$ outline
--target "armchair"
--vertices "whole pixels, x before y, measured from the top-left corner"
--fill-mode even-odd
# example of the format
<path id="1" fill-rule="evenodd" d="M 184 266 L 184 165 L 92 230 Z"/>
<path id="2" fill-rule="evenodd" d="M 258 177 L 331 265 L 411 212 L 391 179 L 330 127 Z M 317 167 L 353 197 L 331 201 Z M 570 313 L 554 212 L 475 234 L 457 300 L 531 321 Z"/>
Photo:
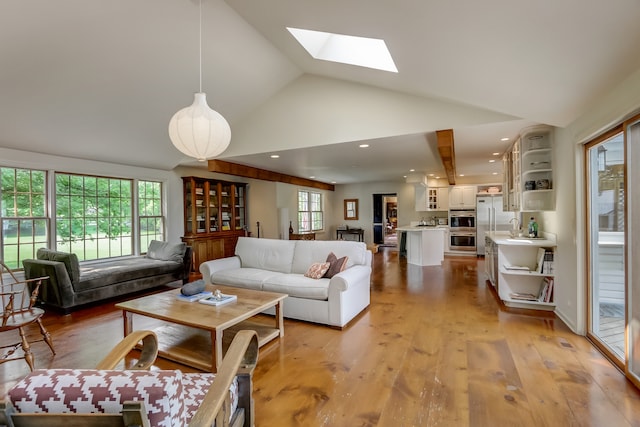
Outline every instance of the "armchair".
<path id="1" fill-rule="evenodd" d="M 25 329 L 30 324 L 37 324 L 43 338 L 55 356 L 55 352 L 50 335 L 43 325 L 41 318 L 44 314 L 44 310 L 34 307 L 42 281 L 48 277 L 42 277 L 19 281 L 10 269 L 0 260 L 0 312 L 1 318 L 0 333 L 18 330 L 21 341 L 1 346 L 0 349 L 5 351 L 0 357 L 0 364 L 13 360 L 24 359 L 32 372 L 34 368 L 34 359 Z M 5 283 L 5 274 L 8 275 L 7 279 L 11 279 L 10 283 Z M 17 349 L 22 349 L 22 354 L 16 354 Z"/>
<path id="2" fill-rule="evenodd" d="M 241 331 L 236 334 L 225 356 L 217 374 L 207 373 L 183 373 L 179 370 L 167 371 L 147 371 L 157 357 L 157 336 L 151 331 L 135 331 L 126 337 L 93 369 L 65 369 L 37 370 L 30 374 L 10 390 L 6 401 L 0 401 L 0 424 L 15 427 L 26 427 L 40 425 L 67 427 L 82 426 L 92 427 L 131 426 L 213 426 L 254 426 L 252 390 L 252 377 L 258 355 L 257 334 L 253 331 Z M 141 354 L 136 364 L 127 370 L 115 370 L 124 357 L 143 340 Z"/>

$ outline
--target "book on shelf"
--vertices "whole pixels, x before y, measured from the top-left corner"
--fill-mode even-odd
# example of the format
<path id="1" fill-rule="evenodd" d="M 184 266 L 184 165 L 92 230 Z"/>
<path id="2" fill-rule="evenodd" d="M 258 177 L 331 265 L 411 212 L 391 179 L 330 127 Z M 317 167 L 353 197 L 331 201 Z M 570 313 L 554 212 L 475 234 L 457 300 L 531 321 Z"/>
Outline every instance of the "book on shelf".
<path id="1" fill-rule="evenodd" d="M 538 296 L 537 300 L 540 302 L 544 302 L 548 303 L 552 301 L 554 281 L 553 277 L 544 277 L 542 283 L 541 290 Z"/>
<path id="2" fill-rule="evenodd" d="M 554 274 L 554 252 L 549 250 L 548 249 L 545 253 L 543 264 L 543 271 L 541 271 L 545 274 Z"/>
<path id="3" fill-rule="evenodd" d="M 535 301 L 539 299 L 534 295 L 530 293 L 513 292 L 509 294 L 511 299 L 516 300 L 517 300 Z"/>
<path id="4" fill-rule="evenodd" d="M 504 264 L 504 268 L 508 270 L 531 271 L 529 270 L 531 269 L 527 266 L 512 265 L 508 264 Z"/>
<path id="5" fill-rule="evenodd" d="M 212 295 L 212 292 L 208 291 L 205 291 L 190 295 L 177 294 L 177 299 L 181 301 L 190 302 L 194 302 Z"/>
<path id="6" fill-rule="evenodd" d="M 538 248 L 537 255 L 537 259 L 536 270 L 537 272 L 542 274 L 543 273 L 543 269 L 545 256 L 546 250 L 543 248 Z"/>
<path id="7" fill-rule="evenodd" d="M 211 295 L 205 298 L 197 300 L 200 303 L 210 305 L 217 306 L 229 303 L 237 300 L 237 295 L 220 294 L 218 295 Z"/>

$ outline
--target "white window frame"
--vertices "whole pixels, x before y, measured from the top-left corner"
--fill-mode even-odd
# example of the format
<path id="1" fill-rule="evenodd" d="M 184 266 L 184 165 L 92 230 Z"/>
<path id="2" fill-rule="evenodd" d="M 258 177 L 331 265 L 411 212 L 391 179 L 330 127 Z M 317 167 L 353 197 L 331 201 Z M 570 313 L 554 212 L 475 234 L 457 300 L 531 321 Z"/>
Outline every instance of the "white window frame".
<path id="1" fill-rule="evenodd" d="M 315 232 L 322 231 L 324 227 L 323 195 L 320 191 L 302 190 L 298 190 L 298 224 L 299 232 Z"/>

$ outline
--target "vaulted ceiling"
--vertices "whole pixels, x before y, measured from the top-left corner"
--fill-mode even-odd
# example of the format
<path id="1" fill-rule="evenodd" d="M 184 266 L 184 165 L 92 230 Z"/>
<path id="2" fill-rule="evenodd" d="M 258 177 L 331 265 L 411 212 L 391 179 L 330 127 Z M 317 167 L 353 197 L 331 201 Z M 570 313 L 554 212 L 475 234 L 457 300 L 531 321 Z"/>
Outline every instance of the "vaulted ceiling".
<path id="1" fill-rule="evenodd" d="M 538 123 L 564 127 L 581 115 L 590 104 L 640 67 L 636 44 L 640 37 L 640 3 L 636 0 L 610 0 L 606 2 L 497 0 L 424 1 L 342 0 L 315 2 L 295 0 L 203 0 L 202 88 L 211 107 L 225 116 L 232 126 L 232 142 L 222 159 L 298 176 L 339 183 L 398 180 L 412 168 L 419 172 L 445 174 L 438 155 L 436 130 L 454 129 L 456 171 L 483 181 L 502 170 L 492 153 L 504 151 L 511 142 L 500 141 L 500 137 L 515 137 L 521 128 Z M 0 8 L 0 147 L 163 169 L 195 163 L 172 147 L 166 127 L 174 112 L 192 103 L 198 84 L 198 3 L 194 0 L 2 0 Z M 392 73 L 312 59 L 285 28 L 294 27 L 384 39 L 400 72 Z"/>

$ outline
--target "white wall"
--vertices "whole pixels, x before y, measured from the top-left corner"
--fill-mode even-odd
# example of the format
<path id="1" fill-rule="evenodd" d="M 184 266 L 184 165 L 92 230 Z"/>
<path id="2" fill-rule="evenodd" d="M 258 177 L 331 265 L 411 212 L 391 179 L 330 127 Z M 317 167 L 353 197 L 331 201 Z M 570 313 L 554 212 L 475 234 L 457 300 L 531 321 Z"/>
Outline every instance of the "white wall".
<path id="1" fill-rule="evenodd" d="M 382 182 L 336 185 L 335 197 L 335 209 L 330 213 L 333 220 L 330 224 L 331 239 L 335 239 L 335 230 L 338 225 L 347 225 L 353 228 L 363 228 L 365 242 L 373 244 L 373 194 L 397 194 L 398 226 L 407 225 L 412 221 L 420 220 L 427 212 L 415 212 L 415 189 L 414 184 Z M 344 221 L 343 199 L 359 199 L 359 218 L 356 222 L 352 220 Z M 429 217 L 435 214 L 429 213 Z"/>
<path id="2" fill-rule="evenodd" d="M 556 164 L 563 166 L 556 168 L 556 212 L 545 215 L 545 227 L 558 235 L 557 286 L 555 291 L 557 305 L 556 312 L 574 332 L 582 334 L 586 333 L 586 279 L 585 244 L 586 240 L 585 211 L 584 159 L 583 144 L 592 138 L 637 113 L 640 108 L 640 69 L 621 83 L 612 91 L 596 101 L 588 111 L 564 129 L 557 129 L 555 136 L 555 152 Z"/>
<path id="3" fill-rule="evenodd" d="M 351 82 L 308 74 L 304 74 L 292 82 L 260 106 L 251 111 L 234 129 L 233 142 L 225 152 L 223 157 L 231 157 L 246 154 L 254 154 L 256 147 L 263 146 L 262 141 L 270 141 L 265 150 L 274 151 L 392 136 L 422 133 L 443 129 L 462 127 L 513 120 L 512 116 L 456 103 L 425 98 Z M 284 115 L 291 118 L 283 129 L 280 118 Z"/>

